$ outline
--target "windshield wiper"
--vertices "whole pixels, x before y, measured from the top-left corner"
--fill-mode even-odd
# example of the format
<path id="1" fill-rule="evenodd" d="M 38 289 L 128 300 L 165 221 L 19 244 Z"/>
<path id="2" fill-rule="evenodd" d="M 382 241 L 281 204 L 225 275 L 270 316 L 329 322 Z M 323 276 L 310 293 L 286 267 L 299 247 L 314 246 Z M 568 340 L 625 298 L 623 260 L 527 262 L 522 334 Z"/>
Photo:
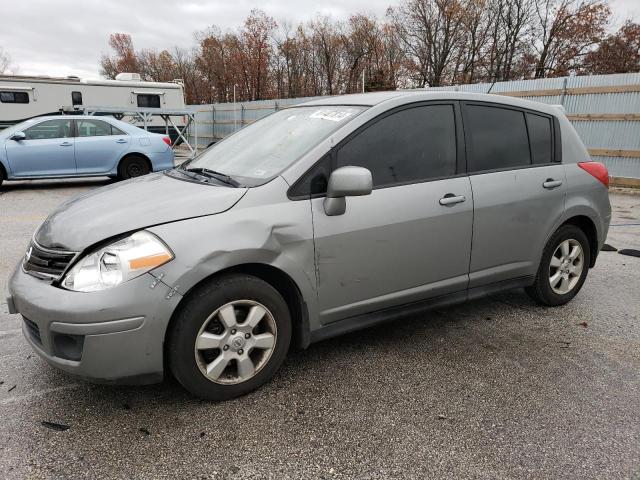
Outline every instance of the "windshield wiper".
<path id="1" fill-rule="evenodd" d="M 182 170 L 186 172 L 192 172 L 206 177 L 213 178 L 231 186 L 238 187 L 242 184 L 230 176 L 226 174 L 205 168 L 187 168 Z"/>

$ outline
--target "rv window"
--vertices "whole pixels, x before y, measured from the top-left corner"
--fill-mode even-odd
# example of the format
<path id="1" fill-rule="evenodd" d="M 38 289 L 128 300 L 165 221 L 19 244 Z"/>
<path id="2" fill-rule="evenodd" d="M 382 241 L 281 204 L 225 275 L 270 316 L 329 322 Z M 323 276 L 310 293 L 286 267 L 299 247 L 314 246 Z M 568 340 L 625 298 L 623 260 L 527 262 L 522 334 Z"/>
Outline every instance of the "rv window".
<path id="1" fill-rule="evenodd" d="M 83 103 L 82 97 L 82 93 L 77 91 L 73 91 L 71 95 L 72 97 L 72 105 L 74 106 L 78 105 L 82 105 Z"/>
<path id="2" fill-rule="evenodd" d="M 160 108 L 160 95 L 146 94 L 137 94 L 137 106 L 147 108 Z"/>
<path id="3" fill-rule="evenodd" d="M 12 92 L 2 91 L 0 94 L 0 102 L 5 103 L 18 103 L 25 104 L 29 103 L 29 98 L 28 93 L 24 92 Z"/>

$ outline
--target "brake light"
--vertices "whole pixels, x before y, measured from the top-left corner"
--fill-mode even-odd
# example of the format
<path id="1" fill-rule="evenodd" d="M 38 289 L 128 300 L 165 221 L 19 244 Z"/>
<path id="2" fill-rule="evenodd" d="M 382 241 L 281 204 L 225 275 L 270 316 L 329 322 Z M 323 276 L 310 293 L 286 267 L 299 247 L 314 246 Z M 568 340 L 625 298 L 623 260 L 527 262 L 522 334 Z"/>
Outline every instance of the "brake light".
<path id="1" fill-rule="evenodd" d="M 578 166 L 594 177 L 598 180 L 608 188 L 609 188 L 609 175 L 607 169 L 603 163 L 592 161 L 587 162 L 578 162 Z"/>
<path id="2" fill-rule="evenodd" d="M 170 137 L 164 137 L 162 138 L 164 142 L 165 143 L 169 146 L 171 146 L 171 141 Z"/>

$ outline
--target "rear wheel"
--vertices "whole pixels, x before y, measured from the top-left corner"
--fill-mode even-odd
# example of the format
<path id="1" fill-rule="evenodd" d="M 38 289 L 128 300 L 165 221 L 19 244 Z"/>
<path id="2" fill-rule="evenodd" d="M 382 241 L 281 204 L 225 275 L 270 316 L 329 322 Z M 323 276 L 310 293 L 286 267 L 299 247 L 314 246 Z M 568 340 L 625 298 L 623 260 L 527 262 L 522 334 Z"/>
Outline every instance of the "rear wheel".
<path id="1" fill-rule="evenodd" d="M 259 387 L 271 378 L 283 362 L 289 347 L 291 335 L 291 320 L 287 305 L 282 297 L 272 286 L 257 278 L 247 275 L 232 275 L 217 279 L 199 288 L 176 315 L 169 333 L 168 348 L 169 367 L 176 378 L 187 390 L 200 397 L 213 400 L 225 400 L 247 393 Z"/>
<path id="2" fill-rule="evenodd" d="M 584 283 L 588 272 L 590 261 L 590 251 L 588 239 L 581 229 L 573 225 L 564 225 L 554 233 L 546 245 L 534 284 L 526 289 L 530 297 L 540 304 L 550 306 L 558 306 L 569 302 L 579 291 Z"/>
<path id="3" fill-rule="evenodd" d="M 149 165 L 146 159 L 137 155 L 132 155 L 121 160 L 118 170 L 118 177 L 123 180 L 148 174 L 150 171 Z"/>

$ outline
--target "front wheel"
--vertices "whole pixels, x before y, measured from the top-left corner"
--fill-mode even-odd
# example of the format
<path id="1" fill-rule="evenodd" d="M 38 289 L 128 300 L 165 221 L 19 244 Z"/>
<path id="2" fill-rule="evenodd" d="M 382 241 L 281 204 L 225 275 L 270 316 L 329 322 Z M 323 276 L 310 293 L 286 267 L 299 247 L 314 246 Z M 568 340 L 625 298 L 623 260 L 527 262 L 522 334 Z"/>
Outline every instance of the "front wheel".
<path id="1" fill-rule="evenodd" d="M 169 366 L 176 379 L 190 392 L 202 398 L 213 400 L 226 400 L 250 392 L 268 381 L 275 373 L 285 358 L 291 340 L 291 319 L 287 304 L 277 290 L 267 283 L 255 277 L 247 275 L 231 275 L 214 280 L 200 287 L 194 292 L 174 318 L 168 340 L 168 356 Z"/>
<path id="2" fill-rule="evenodd" d="M 559 306 L 567 303 L 579 292 L 586 278 L 590 262 L 590 252 L 588 239 L 581 229 L 573 225 L 564 225 L 555 232 L 548 242 L 543 253 L 540 265 L 533 285 L 525 289 L 531 298 L 542 305 L 551 306 Z"/>

